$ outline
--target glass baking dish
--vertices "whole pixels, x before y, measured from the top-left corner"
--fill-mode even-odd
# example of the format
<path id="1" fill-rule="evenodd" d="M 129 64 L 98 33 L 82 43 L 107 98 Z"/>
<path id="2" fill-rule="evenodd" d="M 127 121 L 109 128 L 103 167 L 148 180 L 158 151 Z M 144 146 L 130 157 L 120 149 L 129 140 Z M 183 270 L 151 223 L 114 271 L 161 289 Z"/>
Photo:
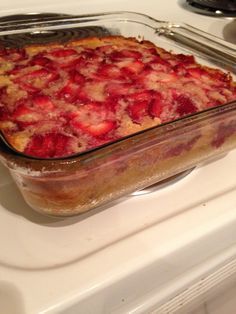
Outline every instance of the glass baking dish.
<path id="1" fill-rule="evenodd" d="M 21 156 L 8 147 L 4 141 L 0 141 L 0 159 L 9 169 L 25 200 L 33 209 L 47 215 L 56 216 L 67 216 L 76 215 L 100 206 L 136 191 L 173 176 L 226 153 L 236 147 L 236 101 L 213 108 L 167 123 L 151 128 L 76 156 L 60 159 L 44 160 Z M 199 63 L 204 64 L 230 72 L 233 76 L 236 72 L 236 58 L 235 49 L 227 44 L 222 40 L 187 25 L 158 21 L 145 15 L 129 12 L 108 13 L 79 16 L 73 16 L 49 17 L 41 19 L 23 20 L 16 23 L 0 22 L 0 44 L 8 46 L 22 46 L 26 44 L 55 41 L 66 41 L 72 38 L 78 38 L 91 36 L 118 35 L 148 40 L 159 46 L 174 52 L 194 55 Z"/>

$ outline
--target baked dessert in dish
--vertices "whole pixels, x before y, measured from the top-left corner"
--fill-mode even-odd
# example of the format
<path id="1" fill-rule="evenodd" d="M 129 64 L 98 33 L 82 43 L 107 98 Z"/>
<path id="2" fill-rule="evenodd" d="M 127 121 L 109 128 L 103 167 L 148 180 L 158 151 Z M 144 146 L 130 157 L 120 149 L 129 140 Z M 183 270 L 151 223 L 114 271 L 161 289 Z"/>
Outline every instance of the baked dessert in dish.
<path id="1" fill-rule="evenodd" d="M 32 46 L 17 49 L 7 48 L 0 50 L 0 129 L 7 142 L 17 151 L 36 158 L 62 158 L 78 154 L 117 140 L 146 129 L 213 107 L 236 100 L 236 86 L 230 74 L 225 72 L 198 64 L 193 56 L 169 52 L 156 46 L 148 41 L 138 41 L 133 38 L 127 38 L 120 36 L 101 37 L 73 41 L 63 44 L 55 44 Z"/>
<path id="2" fill-rule="evenodd" d="M 62 44 L 33 45 L 17 49 L 0 49 L 0 133 L 14 150 L 10 149 L 0 140 L 0 159 L 8 168 L 27 203 L 35 210 L 50 216 L 68 216 L 80 214 L 184 171 L 227 152 L 236 147 L 236 92 L 236 85 L 229 73 L 220 69 L 199 64 L 191 53 L 185 55 L 185 50 L 179 49 L 182 53 L 165 50 L 148 41 L 133 39 L 141 33 L 132 22 L 139 18 L 136 16 L 131 19 L 125 18 L 125 26 L 131 25 L 129 33 L 131 37 L 115 36 L 75 40 Z M 147 31 L 148 20 L 142 27 L 143 32 Z M 161 46 L 162 38 L 158 37 Z"/>

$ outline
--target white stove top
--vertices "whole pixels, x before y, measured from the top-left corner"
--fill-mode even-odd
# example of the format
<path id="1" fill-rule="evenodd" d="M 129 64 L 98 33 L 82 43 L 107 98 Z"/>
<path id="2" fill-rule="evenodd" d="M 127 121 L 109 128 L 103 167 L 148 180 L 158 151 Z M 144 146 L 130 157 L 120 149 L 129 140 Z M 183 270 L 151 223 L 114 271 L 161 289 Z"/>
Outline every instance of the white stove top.
<path id="1" fill-rule="evenodd" d="M 126 11 L 133 11 L 147 14 L 161 20 L 177 21 L 182 21 L 190 24 L 213 34 L 222 37 L 223 35 L 223 28 L 230 23 L 231 19 L 222 19 L 195 14 L 182 8 L 182 5 L 185 0 L 167 0 L 169 1 L 153 0 L 140 1 L 132 0 L 69 0 L 60 2 L 56 0 L 42 0 L 38 1 L 30 0 L 12 0 L 10 1 L 3 1 L 0 5 L 0 11 L 1 15 L 6 15 L 18 13 L 35 12 L 58 12 L 77 14 L 97 13 L 117 10 Z"/>
<path id="2" fill-rule="evenodd" d="M 236 159 L 236 150 L 223 158 L 197 169 L 177 183 L 148 195 L 131 197 L 104 210 L 63 221 L 54 221 L 33 212 L 23 201 L 6 170 L 0 164 L 0 313 L 15 313 L 19 314 L 48 313 L 82 314 L 87 313 L 144 313 L 160 306 L 181 289 L 212 269 L 236 256 L 236 248 L 234 244 L 236 236 L 236 178 L 233 172 Z M 145 13 L 162 20 L 183 21 L 219 36 L 223 35 L 223 27 L 232 22 L 194 14 L 183 10 L 176 1 L 147 0 L 143 3 L 135 1 L 105 1 L 101 0 L 77 1 L 69 0 L 59 6 L 56 0 L 41 0 L 40 5 L 31 0 L 13 0 L 9 3 L 0 3 L 0 15 L 30 12 L 61 12 L 77 14 L 118 10 L 126 10 Z"/>

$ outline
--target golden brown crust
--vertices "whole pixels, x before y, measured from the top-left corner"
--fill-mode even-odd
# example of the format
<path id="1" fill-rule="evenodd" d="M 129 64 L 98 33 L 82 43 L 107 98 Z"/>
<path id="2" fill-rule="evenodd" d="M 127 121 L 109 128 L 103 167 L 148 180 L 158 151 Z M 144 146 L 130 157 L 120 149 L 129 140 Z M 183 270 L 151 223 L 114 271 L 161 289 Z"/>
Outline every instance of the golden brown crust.
<path id="1" fill-rule="evenodd" d="M 135 48 L 140 49 L 140 47 L 145 48 L 155 48 L 158 52 L 162 53 L 166 52 L 165 50 L 161 48 L 156 46 L 151 42 L 146 40 L 142 40 L 140 41 L 135 38 L 131 37 L 127 37 L 127 38 L 120 36 L 107 36 L 102 38 L 96 37 L 91 37 L 80 39 L 74 39 L 65 43 L 58 43 L 38 44 L 34 44 L 28 45 L 24 47 L 28 54 L 35 54 L 42 51 L 49 49 L 57 48 L 74 47 L 82 46 L 85 47 L 97 47 L 105 45 L 116 45 L 122 47 L 131 47 Z"/>
<path id="2" fill-rule="evenodd" d="M 81 39 L 74 39 L 65 43 L 57 43 L 57 42 L 45 44 L 34 44 L 28 45 L 24 47 L 29 55 L 34 55 L 45 50 L 50 49 L 79 47 L 79 46 L 83 47 L 92 48 L 99 47 L 105 45 L 115 45 L 121 47 L 130 47 L 138 49 L 143 48 L 153 48 L 159 53 L 161 57 L 167 54 L 171 54 L 162 48 L 157 46 L 150 41 L 146 40 L 139 40 L 133 37 L 114 36 L 110 36 L 105 36 L 100 38 L 95 36 Z M 205 65 L 198 65 L 210 73 L 214 73 L 219 70 L 217 70 Z M 2 79 L 4 84 L 5 77 L 4 79 L 0 77 L 0 88 Z M 232 81 L 232 85 L 236 87 L 236 81 Z M 226 73 L 229 78 L 231 77 L 230 73 Z M 11 65 L 6 65 L 5 68 L 7 69 Z M 0 76 L 2 71 L 0 67 Z"/>

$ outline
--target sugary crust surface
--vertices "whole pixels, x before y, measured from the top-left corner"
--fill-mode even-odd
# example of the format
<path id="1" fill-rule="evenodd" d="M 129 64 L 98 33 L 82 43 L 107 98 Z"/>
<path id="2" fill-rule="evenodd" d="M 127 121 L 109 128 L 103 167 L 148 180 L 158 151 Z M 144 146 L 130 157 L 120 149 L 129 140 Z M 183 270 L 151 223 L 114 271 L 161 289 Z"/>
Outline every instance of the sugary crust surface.
<path id="1" fill-rule="evenodd" d="M 43 158 L 66 157 L 104 144 L 143 130 L 205 109 L 223 104 L 236 99 L 236 86 L 230 75 L 219 70 L 199 65 L 192 56 L 171 53 L 147 41 L 138 41 L 133 38 L 126 38 L 119 36 L 109 36 L 101 38 L 95 37 L 72 41 L 65 44 L 34 45 L 28 46 L 23 49 L 5 49 L 0 52 L 0 129 L 9 143 L 17 150 L 31 156 Z"/>

